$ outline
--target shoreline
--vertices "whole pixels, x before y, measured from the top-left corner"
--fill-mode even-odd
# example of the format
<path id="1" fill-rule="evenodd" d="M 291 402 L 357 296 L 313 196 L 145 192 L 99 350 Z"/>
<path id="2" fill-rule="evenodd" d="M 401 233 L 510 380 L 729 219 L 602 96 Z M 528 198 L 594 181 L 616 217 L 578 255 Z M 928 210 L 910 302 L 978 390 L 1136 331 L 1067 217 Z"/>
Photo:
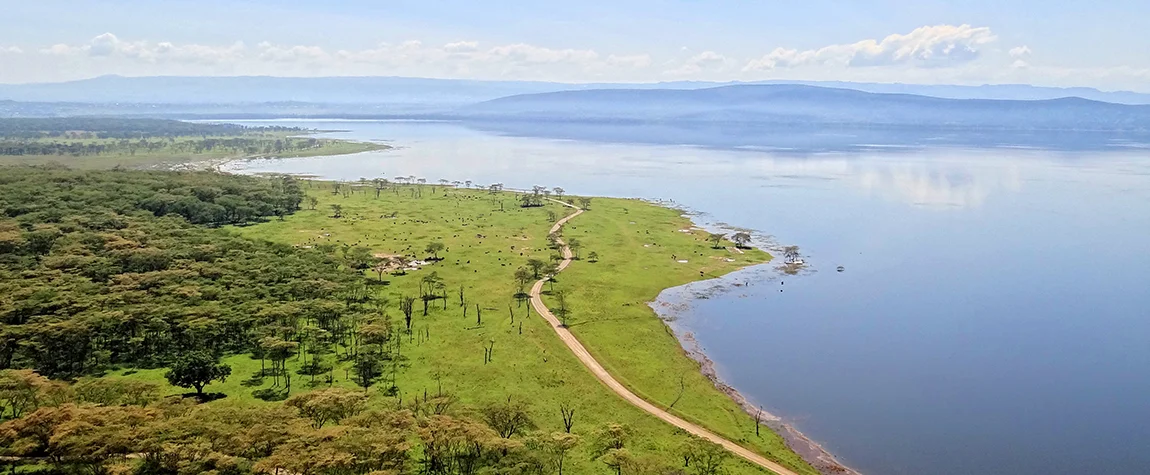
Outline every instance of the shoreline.
<path id="1" fill-rule="evenodd" d="M 690 332 L 682 331 L 672 324 L 678 317 L 671 312 L 687 310 L 689 302 L 699 298 L 689 291 L 698 286 L 707 285 L 711 294 L 732 289 L 731 285 L 716 285 L 730 276 L 760 267 L 777 272 L 782 270 L 771 266 L 772 260 L 737 269 L 717 277 L 689 282 L 678 286 L 662 289 L 655 299 L 646 304 L 672 333 L 684 354 L 700 365 L 700 372 L 721 392 L 737 404 L 747 414 L 753 417 L 761 410 L 734 387 L 726 383 L 719 377 L 714 363 L 706 354 Z M 763 419 L 763 424 L 783 438 L 789 448 L 823 475 L 863 475 L 838 461 L 831 453 L 780 417 L 763 409 L 760 415 Z M 724 223 L 696 222 L 696 218 L 707 215 L 702 212 L 688 208 L 672 200 L 643 198 L 637 198 L 645 202 L 680 212 L 684 218 L 689 220 L 693 228 L 712 230 L 723 232 L 754 231 L 734 227 Z M 771 236 L 756 234 L 752 242 L 753 247 L 776 253 L 782 250 Z M 666 297 L 672 293 L 680 293 L 683 297 L 680 310 L 669 310 L 672 305 Z M 226 173 L 250 174 L 240 170 L 227 170 Z M 310 178 L 326 179 L 316 176 Z M 507 191 L 516 191 L 508 187 Z"/>
<path id="2" fill-rule="evenodd" d="M 774 266 L 769 262 L 748 266 L 714 278 L 696 281 L 674 287 L 663 289 L 655 299 L 647 304 L 671 331 L 685 354 L 700 365 L 700 372 L 721 392 L 731 399 L 753 418 L 757 413 L 763 418 L 764 424 L 783 438 L 788 447 L 824 475 L 862 475 L 862 473 L 844 464 L 820 444 L 804 434 L 792 424 L 786 422 L 779 416 L 757 406 L 736 388 L 722 380 L 718 373 L 715 362 L 710 359 L 691 331 L 674 323 L 680 319 L 681 314 L 690 310 L 694 301 L 740 288 L 741 284 L 729 280 L 732 275 L 748 272 L 770 272 L 776 275 L 783 270 Z M 683 212 L 685 217 L 691 219 L 692 225 L 704 229 L 714 229 L 720 232 L 742 231 L 724 223 L 696 223 L 695 218 L 705 215 L 672 202 L 651 200 L 653 203 Z M 775 252 L 778 246 L 770 236 L 755 236 L 754 247 Z"/>

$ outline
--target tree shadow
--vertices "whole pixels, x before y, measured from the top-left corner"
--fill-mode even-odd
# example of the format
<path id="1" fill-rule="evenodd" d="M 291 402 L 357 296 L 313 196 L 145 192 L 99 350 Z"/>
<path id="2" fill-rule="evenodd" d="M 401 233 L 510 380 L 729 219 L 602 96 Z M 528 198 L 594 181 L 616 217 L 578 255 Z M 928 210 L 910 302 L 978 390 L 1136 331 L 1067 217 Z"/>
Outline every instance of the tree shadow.
<path id="1" fill-rule="evenodd" d="M 194 399 L 200 404 L 222 399 L 229 397 L 224 393 L 205 393 L 201 394 L 193 392 L 187 392 L 189 393 L 184 393 L 178 396 L 182 399 Z"/>
<path id="2" fill-rule="evenodd" d="M 252 392 L 253 397 L 265 401 L 273 402 L 287 400 L 289 392 L 287 389 L 265 388 L 263 389 L 259 389 Z"/>

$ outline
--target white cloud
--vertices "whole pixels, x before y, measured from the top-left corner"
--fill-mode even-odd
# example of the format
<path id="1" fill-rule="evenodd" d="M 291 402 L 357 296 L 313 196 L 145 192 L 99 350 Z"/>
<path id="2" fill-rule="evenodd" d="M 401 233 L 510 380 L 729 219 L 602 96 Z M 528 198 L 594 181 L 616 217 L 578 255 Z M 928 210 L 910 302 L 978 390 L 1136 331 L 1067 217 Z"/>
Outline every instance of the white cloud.
<path id="1" fill-rule="evenodd" d="M 454 53 L 472 53 L 478 51 L 479 46 L 478 42 L 472 41 L 461 41 L 446 44 L 443 48 L 445 52 Z"/>
<path id="2" fill-rule="evenodd" d="M 1030 63 L 1024 59 L 1031 55 L 1031 51 L 1028 46 L 1024 45 L 1022 46 L 1014 47 L 1008 51 L 1008 56 L 1014 59 L 1011 64 L 1011 68 L 1018 69 L 1026 69 L 1030 67 Z"/>
<path id="3" fill-rule="evenodd" d="M 708 50 L 690 57 L 677 68 L 666 71 L 666 74 L 676 76 L 691 76 L 709 72 L 722 71 L 731 60 L 727 57 L 713 51 Z"/>
<path id="4" fill-rule="evenodd" d="M 84 55 L 96 58 L 122 58 L 136 61 L 152 63 L 169 61 L 174 62 L 201 63 L 207 64 L 242 59 L 246 47 L 240 42 L 227 46 L 209 46 L 194 44 L 178 45 L 168 42 L 152 43 L 144 41 L 125 41 L 110 33 L 104 33 L 81 45 L 57 44 L 41 50 L 43 54 L 62 56 Z"/>
<path id="5" fill-rule="evenodd" d="M 519 64 L 531 64 L 564 62 L 581 63 L 586 64 L 598 60 L 599 54 L 592 50 L 564 49 L 553 49 L 520 43 L 495 47 L 487 51 L 484 59 L 491 60 L 505 60 Z"/>
<path id="6" fill-rule="evenodd" d="M 978 58 L 986 45 L 997 41 L 997 37 L 988 27 L 973 27 L 969 25 L 938 25 L 920 27 L 907 34 L 892 34 L 881 40 L 869 39 L 850 44 L 837 44 L 809 50 L 778 48 L 763 57 L 750 61 L 743 71 L 758 71 L 805 66 L 820 65 L 855 67 L 865 67 L 903 65 L 926 67 L 951 65 L 969 62 Z"/>
<path id="7" fill-rule="evenodd" d="M 266 42 L 213 45 L 125 39 L 109 32 L 76 44 L 0 46 L 4 67 L 0 69 L 0 81 L 15 82 L 68 80 L 105 74 L 144 75 L 270 75 L 293 76 L 340 75 L 384 75 L 484 79 L 511 79 L 586 82 L 596 81 L 649 82 L 668 78 L 717 81 L 774 79 L 920 83 L 935 84 L 1031 83 L 1062 86 L 1087 85 L 1109 89 L 1145 89 L 1150 73 L 1145 66 L 1079 68 L 1033 63 L 1030 46 L 1020 44 L 1011 48 L 997 44 L 997 37 L 988 27 L 938 25 L 876 39 L 804 50 L 780 48 L 753 60 L 718 50 L 704 50 L 674 47 L 660 55 L 637 52 L 602 51 L 579 47 L 556 48 L 526 43 L 488 45 L 468 38 L 446 43 L 428 43 L 412 40 L 358 49 L 337 49 L 323 46 Z"/>
<path id="8" fill-rule="evenodd" d="M 652 63 L 652 59 L 650 55 L 643 54 L 641 55 L 616 55 L 612 54 L 607 57 L 606 64 L 613 66 L 624 66 L 639 69 L 649 67 Z"/>
<path id="9" fill-rule="evenodd" d="M 307 64 L 321 62 L 329 59 L 330 57 L 326 51 L 319 47 L 298 45 L 290 46 L 277 45 L 266 42 L 263 42 L 257 45 L 257 59 L 264 61 L 287 63 L 303 63 Z"/>
<path id="10" fill-rule="evenodd" d="M 1032 53 L 1029 47 L 1025 45 L 1011 48 L 1008 53 L 1010 57 L 1015 58 L 1020 58 L 1029 56 Z"/>

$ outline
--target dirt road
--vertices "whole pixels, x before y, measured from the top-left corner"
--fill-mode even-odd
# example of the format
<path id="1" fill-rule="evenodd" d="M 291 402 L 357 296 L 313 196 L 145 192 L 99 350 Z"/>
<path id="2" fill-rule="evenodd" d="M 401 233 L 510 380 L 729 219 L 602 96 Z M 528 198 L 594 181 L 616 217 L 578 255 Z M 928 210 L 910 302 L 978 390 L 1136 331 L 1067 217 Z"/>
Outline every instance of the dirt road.
<path id="1" fill-rule="evenodd" d="M 536 282 L 531 289 L 530 294 L 532 305 L 538 314 L 548 321 L 559 337 L 578 358 L 597 378 L 618 395 L 633 405 L 665 421 L 690 433 L 720 445 L 732 453 L 752 463 L 779 475 L 798 475 L 794 472 L 756 453 L 699 426 L 682 419 L 640 398 L 615 379 L 587 350 L 577 339 L 544 304 L 541 298 L 542 288 L 549 278 L 545 278 Z M 584 210 L 557 200 L 550 200 L 577 210 L 560 220 L 551 229 L 551 233 L 557 233 L 570 220 L 582 214 Z M 559 271 L 566 269 L 572 262 L 573 254 L 568 246 L 561 240 L 563 260 L 558 267 Z"/>

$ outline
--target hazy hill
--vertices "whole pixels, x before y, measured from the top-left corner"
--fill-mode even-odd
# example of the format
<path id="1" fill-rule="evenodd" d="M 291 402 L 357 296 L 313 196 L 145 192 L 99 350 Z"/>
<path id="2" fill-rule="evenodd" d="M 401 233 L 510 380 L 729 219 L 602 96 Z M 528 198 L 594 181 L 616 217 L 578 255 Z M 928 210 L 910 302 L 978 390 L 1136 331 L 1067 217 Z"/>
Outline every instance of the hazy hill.
<path id="1" fill-rule="evenodd" d="M 970 99 L 960 100 L 901 94 L 878 94 L 853 90 L 799 85 L 742 85 L 694 90 L 642 90 L 632 89 L 569 91 L 515 96 L 497 99 L 461 109 L 460 114 L 464 118 L 539 121 L 588 121 L 694 123 L 766 123 L 796 125 L 838 125 L 932 127 L 1034 130 L 1102 130 L 1125 131 L 1150 129 L 1150 106 L 1121 105 L 1074 98 L 1026 101 Z"/>
<path id="2" fill-rule="evenodd" d="M 1020 84 L 1003 84 L 968 86 L 964 85 L 929 85 L 886 83 L 867 83 L 828 81 L 763 81 L 752 84 L 796 84 L 855 90 L 877 93 L 910 94 L 955 99 L 1039 100 L 1055 99 L 1069 97 L 1076 97 L 1098 101 L 1124 104 L 1145 105 L 1150 104 L 1150 94 L 1139 93 L 1127 91 L 1101 91 L 1097 89 L 1085 87 L 1043 87 Z"/>
<path id="3" fill-rule="evenodd" d="M 36 102 L 185 104 L 219 104 L 300 103 L 352 105 L 385 104 L 399 110 L 424 110 L 468 104 L 513 95 L 573 90 L 614 89 L 696 89 L 740 84 L 690 81 L 638 84 L 598 83 L 592 84 L 516 81 L 494 81 L 385 77 L 330 77 L 308 78 L 273 77 L 137 77 L 104 76 L 91 79 L 59 83 L 0 85 L 0 100 Z M 1072 96 L 1115 103 L 1150 104 L 1150 95 L 1130 92 L 1104 92 L 1089 88 L 1051 88 L 1020 85 L 950 86 L 830 82 L 769 81 L 752 84 L 798 84 L 842 88 L 881 93 L 901 93 L 963 99 L 1008 99 L 1027 100 L 1050 99 Z"/>

